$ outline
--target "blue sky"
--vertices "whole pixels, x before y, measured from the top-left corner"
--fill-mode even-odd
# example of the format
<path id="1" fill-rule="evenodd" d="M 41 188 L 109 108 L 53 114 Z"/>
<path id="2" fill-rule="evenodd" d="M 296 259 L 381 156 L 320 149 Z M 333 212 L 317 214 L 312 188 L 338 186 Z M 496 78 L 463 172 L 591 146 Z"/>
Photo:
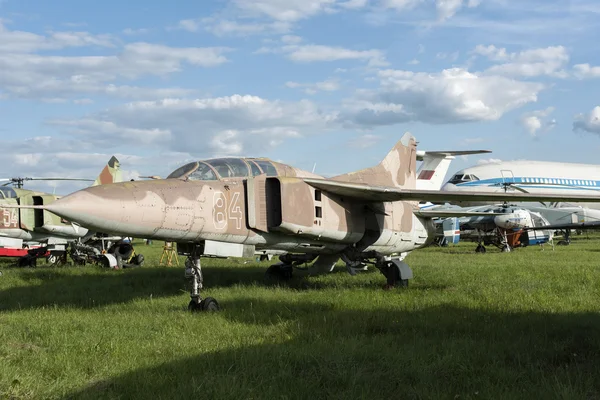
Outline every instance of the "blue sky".
<path id="1" fill-rule="evenodd" d="M 187 161 L 216 156 L 266 156 L 310 170 L 330 176 L 376 164 L 406 131 L 414 133 L 422 150 L 489 149 L 493 154 L 456 159 L 450 172 L 491 159 L 529 159 L 600 164 L 596 156 L 600 150 L 600 42 L 600 4 L 589 0 L 558 1 L 458 0 L 222 0 L 195 2 L 106 1 L 97 3 L 0 0 L 0 138 L 4 176 L 43 176 L 94 177 L 112 153 L 117 155 L 127 176 L 165 175 Z M 82 185 L 60 183 L 57 192 L 69 192 Z M 28 186 L 48 190 L 47 183 Z"/>

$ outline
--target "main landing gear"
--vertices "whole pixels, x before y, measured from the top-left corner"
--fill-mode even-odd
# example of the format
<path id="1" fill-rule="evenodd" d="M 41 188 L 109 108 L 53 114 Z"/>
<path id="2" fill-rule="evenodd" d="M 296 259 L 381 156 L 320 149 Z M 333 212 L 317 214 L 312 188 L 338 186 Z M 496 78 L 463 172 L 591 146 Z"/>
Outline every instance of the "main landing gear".
<path id="1" fill-rule="evenodd" d="M 293 269 L 298 268 L 299 265 L 308 263 L 314 260 L 318 256 L 309 254 L 288 254 L 279 255 L 279 263 L 271 265 L 265 272 L 265 279 L 270 282 L 287 281 L 293 277 Z"/>
<path id="2" fill-rule="evenodd" d="M 185 277 L 191 280 L 191 288 L 190 295 L 191 299 L 188 305 L 188 310 L 193 312 L 202 311 L 218 311 L 220 307 L 216 299 L 210 297 L 202 298 L 200 293 L 203 287 L 203 277 L 200 258 L 201 250 L 199 246 L 190 245 L 191 249 L 187 255 L 187 258 L 185 262 Z"/>

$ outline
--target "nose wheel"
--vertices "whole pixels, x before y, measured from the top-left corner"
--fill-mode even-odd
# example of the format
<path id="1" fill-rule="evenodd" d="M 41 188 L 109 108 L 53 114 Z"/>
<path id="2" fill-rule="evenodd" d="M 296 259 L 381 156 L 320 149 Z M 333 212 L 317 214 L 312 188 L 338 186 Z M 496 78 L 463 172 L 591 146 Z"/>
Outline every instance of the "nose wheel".
<path id="1" fill-rule="evenodd" d="M 193 312 L 204 311 L 214 312 L 215 311 L 219 311 L 220 307 L 216 299 L 209 297 L 202 299 L 200 293 L 203 287 L 203 277 L 201 267 L 200 257 L 194 252 L 187 257 L 185 264 L 185 276 L 192 281 L 190 295 L 191 299 L 188 305 L 188 310 Z"/>
<path id="2" fill-rule="evenodd" d="M 199 302 L 197 302 L 193 299 L 189 302 L 188 306 L 188 310 L 193 312 L 204 311 L 211 311 L 209 312 L 219 311 L 220 309 L 218 302 L 213 297 L 208 297 L 203 299 Z"/>

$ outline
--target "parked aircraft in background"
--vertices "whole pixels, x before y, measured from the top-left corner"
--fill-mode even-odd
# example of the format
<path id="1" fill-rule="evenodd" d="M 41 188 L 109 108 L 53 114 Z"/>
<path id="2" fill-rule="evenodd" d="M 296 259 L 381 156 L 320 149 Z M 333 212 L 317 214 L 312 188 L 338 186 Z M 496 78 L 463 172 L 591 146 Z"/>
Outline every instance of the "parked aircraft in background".
<path id="1" fill-rule="evenodd" d="M 562 194 L 580 194 L 590 196 L 600 196 L 600 165 L 536 161 L 522 161 L 502 161 L 466 168 L 455 173 L 442 187 L 442 191 L 461 192 L 479 191 L 500 192 L 512 192 L 519 191 L 527 193 Z M 475 201 L 461 201 L 459 205 L 469 206 L 480 204 Z M 591 208 L 600 208 L 599 203 L 580 204 L 578 205 Z"/>
<path id="2" fill-rule="evenodd" d="M 219 305 L 212 297 L 200 298 L 203 280 L 200 261 L 202 256 L 252 256 L 257 249 L 273 249 L 289 252 L 279 258 L 281 262 L 268 268 L 268 273 L 288 278 L 294 266 L 310 262 L 329 268 L 340 259 L 352 267 L 374 264 L 387 279 L 387 286 L 407 285 L 413 273 L 403 260 L 409 252 L 427 246 L 435 236 L 433 217 L 477 216 L 491 214 L 461 210 L 423 210 L 418 207 L 419 200 L 443 203 L 466 200 L 485 201 L 600 201 L 600 196 L 570 195 L 540 195 L 521 193 L 446 192 L 416 189 L 416 139 L 407 132 L 377 166 L 326 179 L 309 172 L 263 158 L 224 158 L 192 162 L 177 169 L 165 179 L 117 183 L 83 189 L 44 206 L 24 206 L 47 210 L 91 229 L 112 234 L 177 242 L 178 253 L 186 256 L 186 276 L 192 280 L 190 310 L 217 310 Z"/>
<path id="3" fill-rule="evenodd" d="M 506 204 L 500 205 L 486 205 L 464 208 L 453 206 L 443 208 L 458 210 L 462 209 L 472 211 L 490 211 L 498 214 L 486 216 L 454 218 L 449 218 L 437 223 L 438 236 L 446 240 L 442 243 L 456 243 L 460 240 L 467 240 L 477 242 L 476 252 L 486 252 L 485 245 L 493 245 L 499 248 L 504 252 L 510 252 L 513 248 L 546 243 L 553 239 L 555 230 L 564 230 L 568 233 L 571 225 L 575 229 L 581 226 L 590 226 L 600 223 L 600 210 L 578 207 L 515 206 Z M 566 233 L 564 239 L 558 244 L 568 244 L 570 234 Z"/>
<path id="4" fill-rule="evenodd" d="M 42 246 L 48 250 L 52 259 L 60 259 L 56 255 L 65 255 L 67 242 L 84 237 L 89 234 L 88 229 L 79 226 L 63 219 L 52 213 L 39 209 L 18 209 L 5 206 L 24 205 L 47 205 L 63 196 L 23 189 L 23 181 L 46 180 L 82 180 L 93 181 L 92 186 L 122 181 L 119 161 L 113 156 L 95 180 L 74 178 L 9 178 L 0 180 L 9 182 L 0 188 L 0 212 L 2 216 L 0 223 L 0 256 L 18 257 L 27 255 L 27 248 Z M 5 186 L 9 184 L 15 184 L 15 188 Z"/>

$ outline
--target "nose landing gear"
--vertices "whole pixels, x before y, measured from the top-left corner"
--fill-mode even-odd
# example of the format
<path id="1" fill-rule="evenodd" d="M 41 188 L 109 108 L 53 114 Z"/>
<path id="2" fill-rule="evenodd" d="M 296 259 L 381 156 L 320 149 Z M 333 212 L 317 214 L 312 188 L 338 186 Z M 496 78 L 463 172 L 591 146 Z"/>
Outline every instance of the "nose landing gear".
<path id="1" fill-rule="evenodd" d="M 201 266 L 200 256 L 202 249 L 198 246 L 191 245 L 192 249 L 187 255 L 187 258 L 185 264 L 185 277 L 192 280 L 190 295 L 191 299 L 188 305 L 188 310 L 193 312 L 204 311 L 219 311 L 220 308 L 218 302 L 212 297 L 202 298 L 200 293 L 203 287 L 203 276 Z M 180 247 L 188 247 L 184 246 L 178 245 L 178 251 Z"/>

